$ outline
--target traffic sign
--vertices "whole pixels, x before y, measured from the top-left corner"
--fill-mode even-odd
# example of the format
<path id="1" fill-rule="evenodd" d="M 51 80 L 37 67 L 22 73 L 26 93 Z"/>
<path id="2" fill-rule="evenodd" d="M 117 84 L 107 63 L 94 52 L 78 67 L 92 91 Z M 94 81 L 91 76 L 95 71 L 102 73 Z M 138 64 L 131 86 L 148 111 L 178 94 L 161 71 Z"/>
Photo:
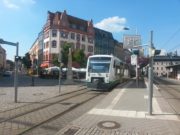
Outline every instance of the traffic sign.
<path id="1" fill-rule="evenodd" d="M 137 63 L 137 55 L 133 55 L 135 54 L 131 55 L 131 65 L 136 65 Z"/>

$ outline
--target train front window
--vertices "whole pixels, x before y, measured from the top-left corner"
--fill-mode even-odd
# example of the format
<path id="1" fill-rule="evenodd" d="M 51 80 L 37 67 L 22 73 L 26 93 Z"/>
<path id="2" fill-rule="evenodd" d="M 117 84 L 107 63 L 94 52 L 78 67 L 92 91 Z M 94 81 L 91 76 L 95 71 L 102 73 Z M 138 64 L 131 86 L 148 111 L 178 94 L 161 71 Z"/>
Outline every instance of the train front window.
<path id="1" fill-rule="evenodd" d="M 92 73 L 108 73 L 109 71 L 110 64 L 111 60 L 111 58 L 103 57 L 99 57 L 95 58 L 91 58 L 89 61 L 89 64 L 88 71 Z"/>

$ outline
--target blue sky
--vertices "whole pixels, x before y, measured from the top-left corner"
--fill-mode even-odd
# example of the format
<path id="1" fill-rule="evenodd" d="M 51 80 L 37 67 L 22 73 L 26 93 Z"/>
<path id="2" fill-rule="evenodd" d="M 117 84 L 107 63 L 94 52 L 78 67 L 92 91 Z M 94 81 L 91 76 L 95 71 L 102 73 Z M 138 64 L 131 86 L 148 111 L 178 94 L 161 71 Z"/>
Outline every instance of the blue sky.
<path id="1" fill-rule="evenodd" d="M 66 10 L 67 14 L 81 18 L 87 20 L 93 19 L 94 25 L 98 27 L 112 32 L 115 39 L 122 41 L 123 34 L 135 34 L 136 28 L 138 32 L 142 37 L 142 43 L 145 44 L 149 42 L 150 29 L 154 31 L 154 44 L 156 48 L 161 49 L 165 49 L 168 51 L 180 50 L 180 0 L 0 0 L 0 37 L 7 41 L 16 42 L 20 42 L 20 55 L 23 56 L 29 49 L 35 40 L 38 34 L 42 28 L 46 20 L 48 10 L 53 12 Z M 15 48 L 11 46 L 1 45 L 7 50 L 7 59 L 13 59 L 15 52 Z M 128 31 L 123 31 L 122 28 L 124 27 L 128 27 L 131 29 Z"/>

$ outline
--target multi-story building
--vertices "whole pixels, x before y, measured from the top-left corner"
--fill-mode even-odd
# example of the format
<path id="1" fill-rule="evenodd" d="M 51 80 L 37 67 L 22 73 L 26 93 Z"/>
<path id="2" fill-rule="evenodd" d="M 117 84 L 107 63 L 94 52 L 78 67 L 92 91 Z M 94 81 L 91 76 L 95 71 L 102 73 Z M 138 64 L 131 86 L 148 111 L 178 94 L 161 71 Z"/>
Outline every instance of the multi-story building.
<path id="1" fill-rule="evenodd" d="M 94 28 L 95 34 L 95 43 L 94 54 L 114 54 L 115 41 L 111 32 L 110 32 L 96 28 Z"/>
<path id="2" fill-rule="evenodd" d="M 5 49 L 2 48 L 0 44 L 0 74 L 6 67 L 6 53 Z"/>
<path id="3" fill-rule="evenodd" d="M 93 27 L 93 23 L 92 20 L 88 21 L 75 17 L 68 15 L 65 10 L 64 12 L 55 12 L 57 13 L 48 12 L 47 20 L 44 26 L 42 31 L 39 33 L 38 37 L 32 46 L 30 50 L 30 53 L 33 58 L 38 59 L 38 65 L 42 67 L 48 67 L 53 66 L 52 62 L 54 58 L 58 56 L 61 49 L 64 44 L 65 43 L 69 43 L 73 46 L 71 46 L 72 50 L 74 50 L 83 49 L 86 56 L 88 56 L 94 54 L 110 54 L 114 55 L 124 61 L 128 60 L 127 59 L 125 51 L 123 49 L 123 43 L 119 43 L 118 41 L 114 39 L 112 33 L 107 31 L 96 28 Z"/>
<path id="4" fill-rule="evenodd" d="M 154 58 L 153 71 L 154 75 L 159 76 L 167 76 L 169 72 L 170 72 L 168 68 L 166 68 L 166 67 L 174 65 L 180 64 L 180 56 L 155 56 Z"/>
<path id="5" fill-rule="evenodd" d="M 57 13 L 48 12 L 48 15 L 46 23 L 44 26 L 43 31 L 44 35 L 43 39 L 43 65 L 52 66 L 52 61 L 55 56 L 58 55 L 64 43 L 69 43 L 73 46 L 71 46 L 72 50 L 84 49 L 83 50 L 86 55 L 90 55 L 94 54 L 94 33 L 93 24 L 92 20 L 88 21 L 78 18 L 68 15 L 65 10 L 64 12 L 55 12 Z"/>
<path id="6" fill-rule="evenodd" d="M 33 44 L 29 51 L 31 62 L 32 60 L 32 64 L 33 68 L 36 68 L 38 64 L 39 52 L 40 48 L 39 50 L 39 42 L 38 37 Z"/>

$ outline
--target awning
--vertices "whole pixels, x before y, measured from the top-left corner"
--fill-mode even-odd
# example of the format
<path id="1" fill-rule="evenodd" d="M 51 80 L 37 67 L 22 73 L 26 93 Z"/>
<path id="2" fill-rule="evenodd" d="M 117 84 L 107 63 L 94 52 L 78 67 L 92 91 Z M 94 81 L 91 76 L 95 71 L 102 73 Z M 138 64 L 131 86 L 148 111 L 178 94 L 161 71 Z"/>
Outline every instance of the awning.
<path id="1" fill-rule="evenodd" d="M 42 63 L 40 66 L 40 67 L 45 68 L 46 68 L 50 65 L 47 63 Z"/>

